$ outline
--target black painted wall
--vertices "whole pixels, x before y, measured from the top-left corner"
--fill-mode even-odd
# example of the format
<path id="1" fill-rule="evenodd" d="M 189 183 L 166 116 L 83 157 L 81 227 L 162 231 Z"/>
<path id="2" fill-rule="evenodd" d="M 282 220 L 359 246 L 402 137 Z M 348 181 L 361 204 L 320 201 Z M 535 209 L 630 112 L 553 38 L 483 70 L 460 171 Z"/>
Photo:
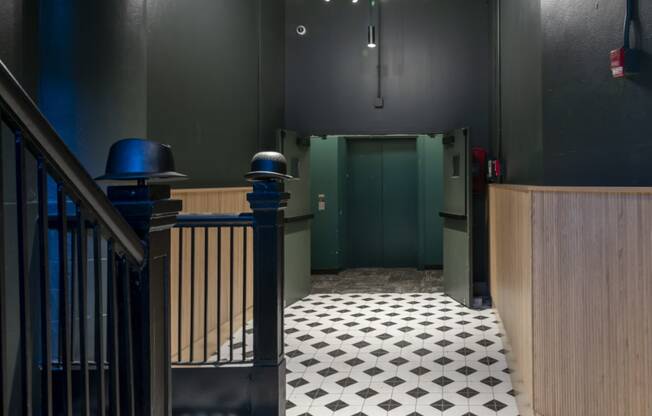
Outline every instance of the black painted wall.
<path id="1" fill-rule="evenodd" d="M 0 5 L 0 58 L 33 97 L 37 93 L 37 75 L 36 68 L 38 56 L 37 49 L 38 17 L 38 0 L 1 0 Z"/>
<path id="2" fill-rule="evenodd" d="M 652 186 L 652 33 L 652 1 L 638 0 L 638 19 L 636 37 L 643 54 L 641 73 L 630 80 L 613 80 L 609 70 L 609 51 L 623 45 L 622 25 L 625 12 L 625 1 L 591 0 L 557 0 L 541 2 L 543 42 L 543 110 L 545 177 L 546 183 L 558 185 L 597 185 Z"/>
<path id="3" fill-rule="evenodd" d="M 147 116 L 148 134 L 151 139 L 172 144 L 179 170 L 190 175 L 191 180 L 179 185 L 194 187 L 238 186 L 244 183 L 243 174 L 248 171 L 250 158 L 260 149 L 273 147 L 275 142 L 275 130 L 283 127 L 284 85 L 283 56 L 283 21 L 284 13 L 282 0 L 197 0 L 192 2 L 173 0 L 150 0 L 148 4 L 148 101 Z"/>
<path id="4" fill-rule="evenodd" d="M 93 176 L 103 173 L 109 147 L 116 140 L 127 137 L 147 137 L 146 108 L 146 55 L 145 0 L 88 1 L 84 0 L 40 0 L 40 23 L 39 28 L 40 50 L 39 78 L 40 82 L 38 104 L 42 111 L 63 139 Z"/>
<path id="5" fill-rule="evenodd" d="M 500 86 L 500 96 L 497 101 L 502 109 L 502 119 L 499 125 L 502 131 L 502 140 L 494 145 L 493 152 L 506 161 L 506 181 L 510 183 L 531 184 L 541 184 L 543 179 L 542 102 L 541 35 L 540 0 L 495 0 L 499 3 L 500 11 L 495 17 L 500 19 Z M 494 93 L 499 93 L 497 88 Z"/>
<path id="6" fill-rule="evenodd" d="M 609 68 L 609 51 L 623 45 L 622 25 L 625 12 L 625 1 L 584 0 L 502 0 L 502 120 L 503 124 L 502 153 L 506 163 L 507 182 L 557 185 L 652 186 L 652 170 L 649 162 L 652 158 L 652 125 L 650 118 L 652 111 L 652 2 L 638 0 L 638 22 L 635 26 L 637 45 L 643 52 L 641 74 L 625 80 L 612 80 Z"/>
<path id="7" fill-rule="evenodd" d="M 366 33 L 369 17 L 368 2 L 286 0 L 286 127 L 306 134 L 439 132 L 463 126 L 471 127 L 474 144 L 488 145 L 489 127 L 491 66 L 490 61 L 490 8 L 486 0 L 382 0 L 382 24 L 379 43 L 382 57 L 384 108 L 375 110 L 377 50 L 367 48 Z M 296 34 L 297 25 L 307 26 L 307 35 L 301 37 Z"/>

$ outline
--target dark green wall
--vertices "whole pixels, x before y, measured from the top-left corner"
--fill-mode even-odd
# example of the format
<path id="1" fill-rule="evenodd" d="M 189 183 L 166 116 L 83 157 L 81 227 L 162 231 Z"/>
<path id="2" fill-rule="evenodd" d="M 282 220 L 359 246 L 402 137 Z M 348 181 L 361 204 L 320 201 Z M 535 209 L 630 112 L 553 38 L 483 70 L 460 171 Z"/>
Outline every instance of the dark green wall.
<path id="1" fill-rule="evenodd" d="M 190 175 L 191 180 L 180 185 L 186 187 L 235 186 L 244 184 L 243 174 L 248 170 L 251 156 L 260 149 L 273 147 L 275 143 L 275 130 L 283 126 L 284 93 L 283 40 L 284 9 L 282 0 L 196 0 L 191 2 L 174 0 L 149 0 L 148 5 L 148 94 L 147 121 L 149 138 L 173 145 L 179 170 Z"/>

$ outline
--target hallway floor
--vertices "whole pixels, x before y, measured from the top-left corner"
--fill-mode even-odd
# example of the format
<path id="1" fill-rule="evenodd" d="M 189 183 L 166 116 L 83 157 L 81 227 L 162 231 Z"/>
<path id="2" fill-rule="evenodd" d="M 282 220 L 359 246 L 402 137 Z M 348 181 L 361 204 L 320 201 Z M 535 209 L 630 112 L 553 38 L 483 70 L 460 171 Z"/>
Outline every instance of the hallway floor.
<path id="1" fill-rule="evenodd" d="M 359 268 L 355 269 L 347 269 L 335 274 L 312 274 L 312 293 L 404 293 L 408 292 L 415 293 L 435 293 L 443 290 L 442 270 L 419 270 L 411 268 Z"/>
<path id="2" fill-rule="evenodd" d="M 287 415 L 375 416 L 379 415 L 416 416 L 444 415 L 449 416 L 518 416 L 496 318 L 491 310 L 477 311 L 463 307 L 442 294 L 420 293 L 332 294 L 323 293 L 311 295 L 286 309 L 287 399 Z"/>

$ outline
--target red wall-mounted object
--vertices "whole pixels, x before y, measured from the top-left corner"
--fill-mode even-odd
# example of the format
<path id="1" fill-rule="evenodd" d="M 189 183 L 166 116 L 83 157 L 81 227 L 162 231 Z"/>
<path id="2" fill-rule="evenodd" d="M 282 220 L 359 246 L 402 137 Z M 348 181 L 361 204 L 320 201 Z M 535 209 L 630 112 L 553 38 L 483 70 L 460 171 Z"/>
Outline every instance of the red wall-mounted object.
<path id="1" fill-rule="evenodd" d="M 639 55 L 637 49 L 632 49 L 624 47 L 610 51 L 610 63 L 612 75 L 615 79 L 623 78 L 636 73 L 639 71 Z"/>

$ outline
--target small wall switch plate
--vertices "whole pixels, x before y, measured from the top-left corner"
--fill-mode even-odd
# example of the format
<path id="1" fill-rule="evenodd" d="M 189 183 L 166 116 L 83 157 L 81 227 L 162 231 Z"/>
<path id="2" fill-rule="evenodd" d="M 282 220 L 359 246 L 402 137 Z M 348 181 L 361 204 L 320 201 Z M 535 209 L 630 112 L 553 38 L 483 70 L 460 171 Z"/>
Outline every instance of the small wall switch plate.
<path id="1" fill-rule="evenodd" d="M 382 97 L 378 97 L 375 99 L 374 106 L 376 108 L 383 108 L 384 106 L 384 100 Z"/>

